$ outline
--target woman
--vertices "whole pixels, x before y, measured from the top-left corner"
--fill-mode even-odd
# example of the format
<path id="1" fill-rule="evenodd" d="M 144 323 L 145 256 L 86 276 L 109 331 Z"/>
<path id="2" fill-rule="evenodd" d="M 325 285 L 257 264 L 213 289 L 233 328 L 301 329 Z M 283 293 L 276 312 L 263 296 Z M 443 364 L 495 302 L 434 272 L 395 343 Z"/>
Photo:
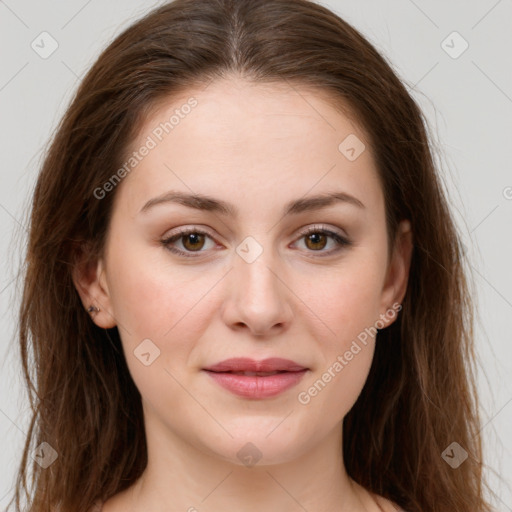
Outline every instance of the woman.
<path id="1" fill-rule="evenodd" d="M 30 511 L 257 510 L 426 511 L 489 511 L 483 492 L 479 423 L 472 371 L 472 314 L 458 235 L 435 169 L 422 114 L 384 58 L 352 27 L 324 7 L 305 0 L 178 0 L 158 9 L 130 27 L 105 50 L 84 79 L 55 136 L 38 179 L 34 195 L 20 323 L 21 356 L 35 411 L 22 461 L 16 497 L 18 507 L 30 454 L 34 476 Z"/>

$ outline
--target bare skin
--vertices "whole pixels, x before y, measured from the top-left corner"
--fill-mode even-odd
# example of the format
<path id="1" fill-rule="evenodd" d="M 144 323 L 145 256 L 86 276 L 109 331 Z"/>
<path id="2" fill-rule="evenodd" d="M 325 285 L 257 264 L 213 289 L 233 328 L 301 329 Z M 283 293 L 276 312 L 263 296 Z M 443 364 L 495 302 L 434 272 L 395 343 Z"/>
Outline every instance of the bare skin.
<path id="1" fill-rule="evenodd" d="M 138 164 L 118 186 L 104 257 L 89 269 L 76 268 L 74 280 L 86 308 L 92 303 L 101 309 L 92 318 L 102 329 L 118 325 L 129 370 L 142 396 L 149 463 L 142 477 L 131 487 L 107 500 L 102 512 L 183 511 L 278 511 L 373 512 L 398 510 L 389 500 L 371 494 L 347 476 L 342 455 L 342 421 L 363 389 L 374 353 L 375 337 L 370 334 L 355 355 L 344 357 L 361 334 L 373 326 L 383 328 L 396 320 L 396 308 L 405 296 L 412 248 L 411 224 L 403 220 L 389 261 L 383 194 L 368 140 L 358 126 L 332 106 L 323 94 L 287 84 L 256 85 L 234 77 L 174 96 L 161 104 L 145 123 L 129 151 L 137 151 L 160 124 L 192 96 L 198 103 Z M 309 369 L 297 385 L 271 398 L 251 399 L 237 396 L 215 383 L 203 368 L 231 357 L 267 358 L 278 357 L 292 360 Z M 143 210 L 148 201 L 170 191 L 205 194 L 229 203 L 238 210 L 237 218 L 165 201 Z M 337 191 L 346 193 L 358 201 L 340 201 L 321 209 L 283 216 L 283 208 L 289 201 Z M 337 147 L 351 133 L 367 146 L 353 161 Z M 161 352 L 147 367 L 133 352 L 147 338 Z M 185 228 L 196 228 L 208 234 L 178 237 L 166 245 L 161 241 Z M 249 468 L 238 452 L 245 446 L 258 461 Z M 350 245 L 340 245 L 331 235 L 321 237 L 325 228 L 349 240 Z M 240 247 L 260 252 L 251 263 L 241 256 Z M 309 391 L 319 379 L 325 384 L 319 392 Z M 171 252 L 169 246 L 186 253 L 189 257 Z M 316 237 L 303 232 L 313 226 Z M 339 355 L 345 363 L 336 367 Z"/>

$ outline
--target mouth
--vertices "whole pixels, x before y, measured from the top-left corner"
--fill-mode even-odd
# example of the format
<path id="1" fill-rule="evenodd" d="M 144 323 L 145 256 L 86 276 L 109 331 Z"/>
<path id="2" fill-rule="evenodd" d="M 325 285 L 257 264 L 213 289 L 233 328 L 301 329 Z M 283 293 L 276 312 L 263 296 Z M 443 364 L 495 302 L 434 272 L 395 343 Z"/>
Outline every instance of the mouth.
<path id="1" fill-rule="evenodd" d="M 258 361 L 245 358 L 232 358 L 203 369 L 215 382 L 223 388 L 240 397 L 248 399 L 263 399 L 277 396 L 297 384 L 309 369 L 293 361 L 278 358 L 274 358 Z"/>

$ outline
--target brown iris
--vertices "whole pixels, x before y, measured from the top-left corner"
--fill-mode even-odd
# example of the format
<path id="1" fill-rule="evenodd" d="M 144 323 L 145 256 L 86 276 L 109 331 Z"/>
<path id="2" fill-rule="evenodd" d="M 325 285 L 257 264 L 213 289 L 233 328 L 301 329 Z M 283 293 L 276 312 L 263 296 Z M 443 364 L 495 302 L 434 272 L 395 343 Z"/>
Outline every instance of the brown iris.
<path id="1" fill-rule="evenodd" d="M 181 237 L 184 239 L 183 246 L 188 250 L 194 251 L 202 249 L 204 243 L 204 239 L 205 235 L 198 233 L 189 233 Z M 193 242 L 191 244 L 187 243 L 191 241 Z M 201 245 L 198 248 L 197 244 Z"/>
<path id="2" fill-rule="evenodd" d="M 327 237 L 325 234 L 319 233 L 313 233 L 306 236 L 306 244 L 308 248 L 316 250 L 322 249 L 326 246 Z M 313 242 L 313 247 L 309 246 L 307 242 Z M 320 246 L 317 245 L 320 244 Z"/>

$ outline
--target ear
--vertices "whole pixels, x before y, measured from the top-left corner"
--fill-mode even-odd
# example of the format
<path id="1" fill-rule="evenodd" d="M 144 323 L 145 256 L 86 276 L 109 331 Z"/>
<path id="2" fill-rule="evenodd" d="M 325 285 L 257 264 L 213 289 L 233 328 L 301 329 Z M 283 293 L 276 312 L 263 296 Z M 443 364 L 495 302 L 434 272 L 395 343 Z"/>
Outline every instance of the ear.
<path id="1" fill-rule="evenodd" d="M 111 328 L 117 325 L 112 312 L 112 306 L 106 278 L 106 271 L 103 259 L 92 260 L 84 256 L 74 265 L 72 276 L 73 281 L 82 301 L 85 310 L 92 306 L 100 309 L 90 313 L 92 319 L 96 325 L 102 328 Z"/>
<path id="2" fill-rule="evenodd" d="M 409 275 L 413 246 L 413 239 L 411 225 L 409 220 L 402 220 L 398 225 L 395 243 L 392 253 L 391 260 L 389 263 L 381 297 L 381 319 L 387 328 L 396 318 L 396 305 L 401 304 L 406 292 Z M 392 309 L 395 311 L 395 314 L 385 314 Z"/>

